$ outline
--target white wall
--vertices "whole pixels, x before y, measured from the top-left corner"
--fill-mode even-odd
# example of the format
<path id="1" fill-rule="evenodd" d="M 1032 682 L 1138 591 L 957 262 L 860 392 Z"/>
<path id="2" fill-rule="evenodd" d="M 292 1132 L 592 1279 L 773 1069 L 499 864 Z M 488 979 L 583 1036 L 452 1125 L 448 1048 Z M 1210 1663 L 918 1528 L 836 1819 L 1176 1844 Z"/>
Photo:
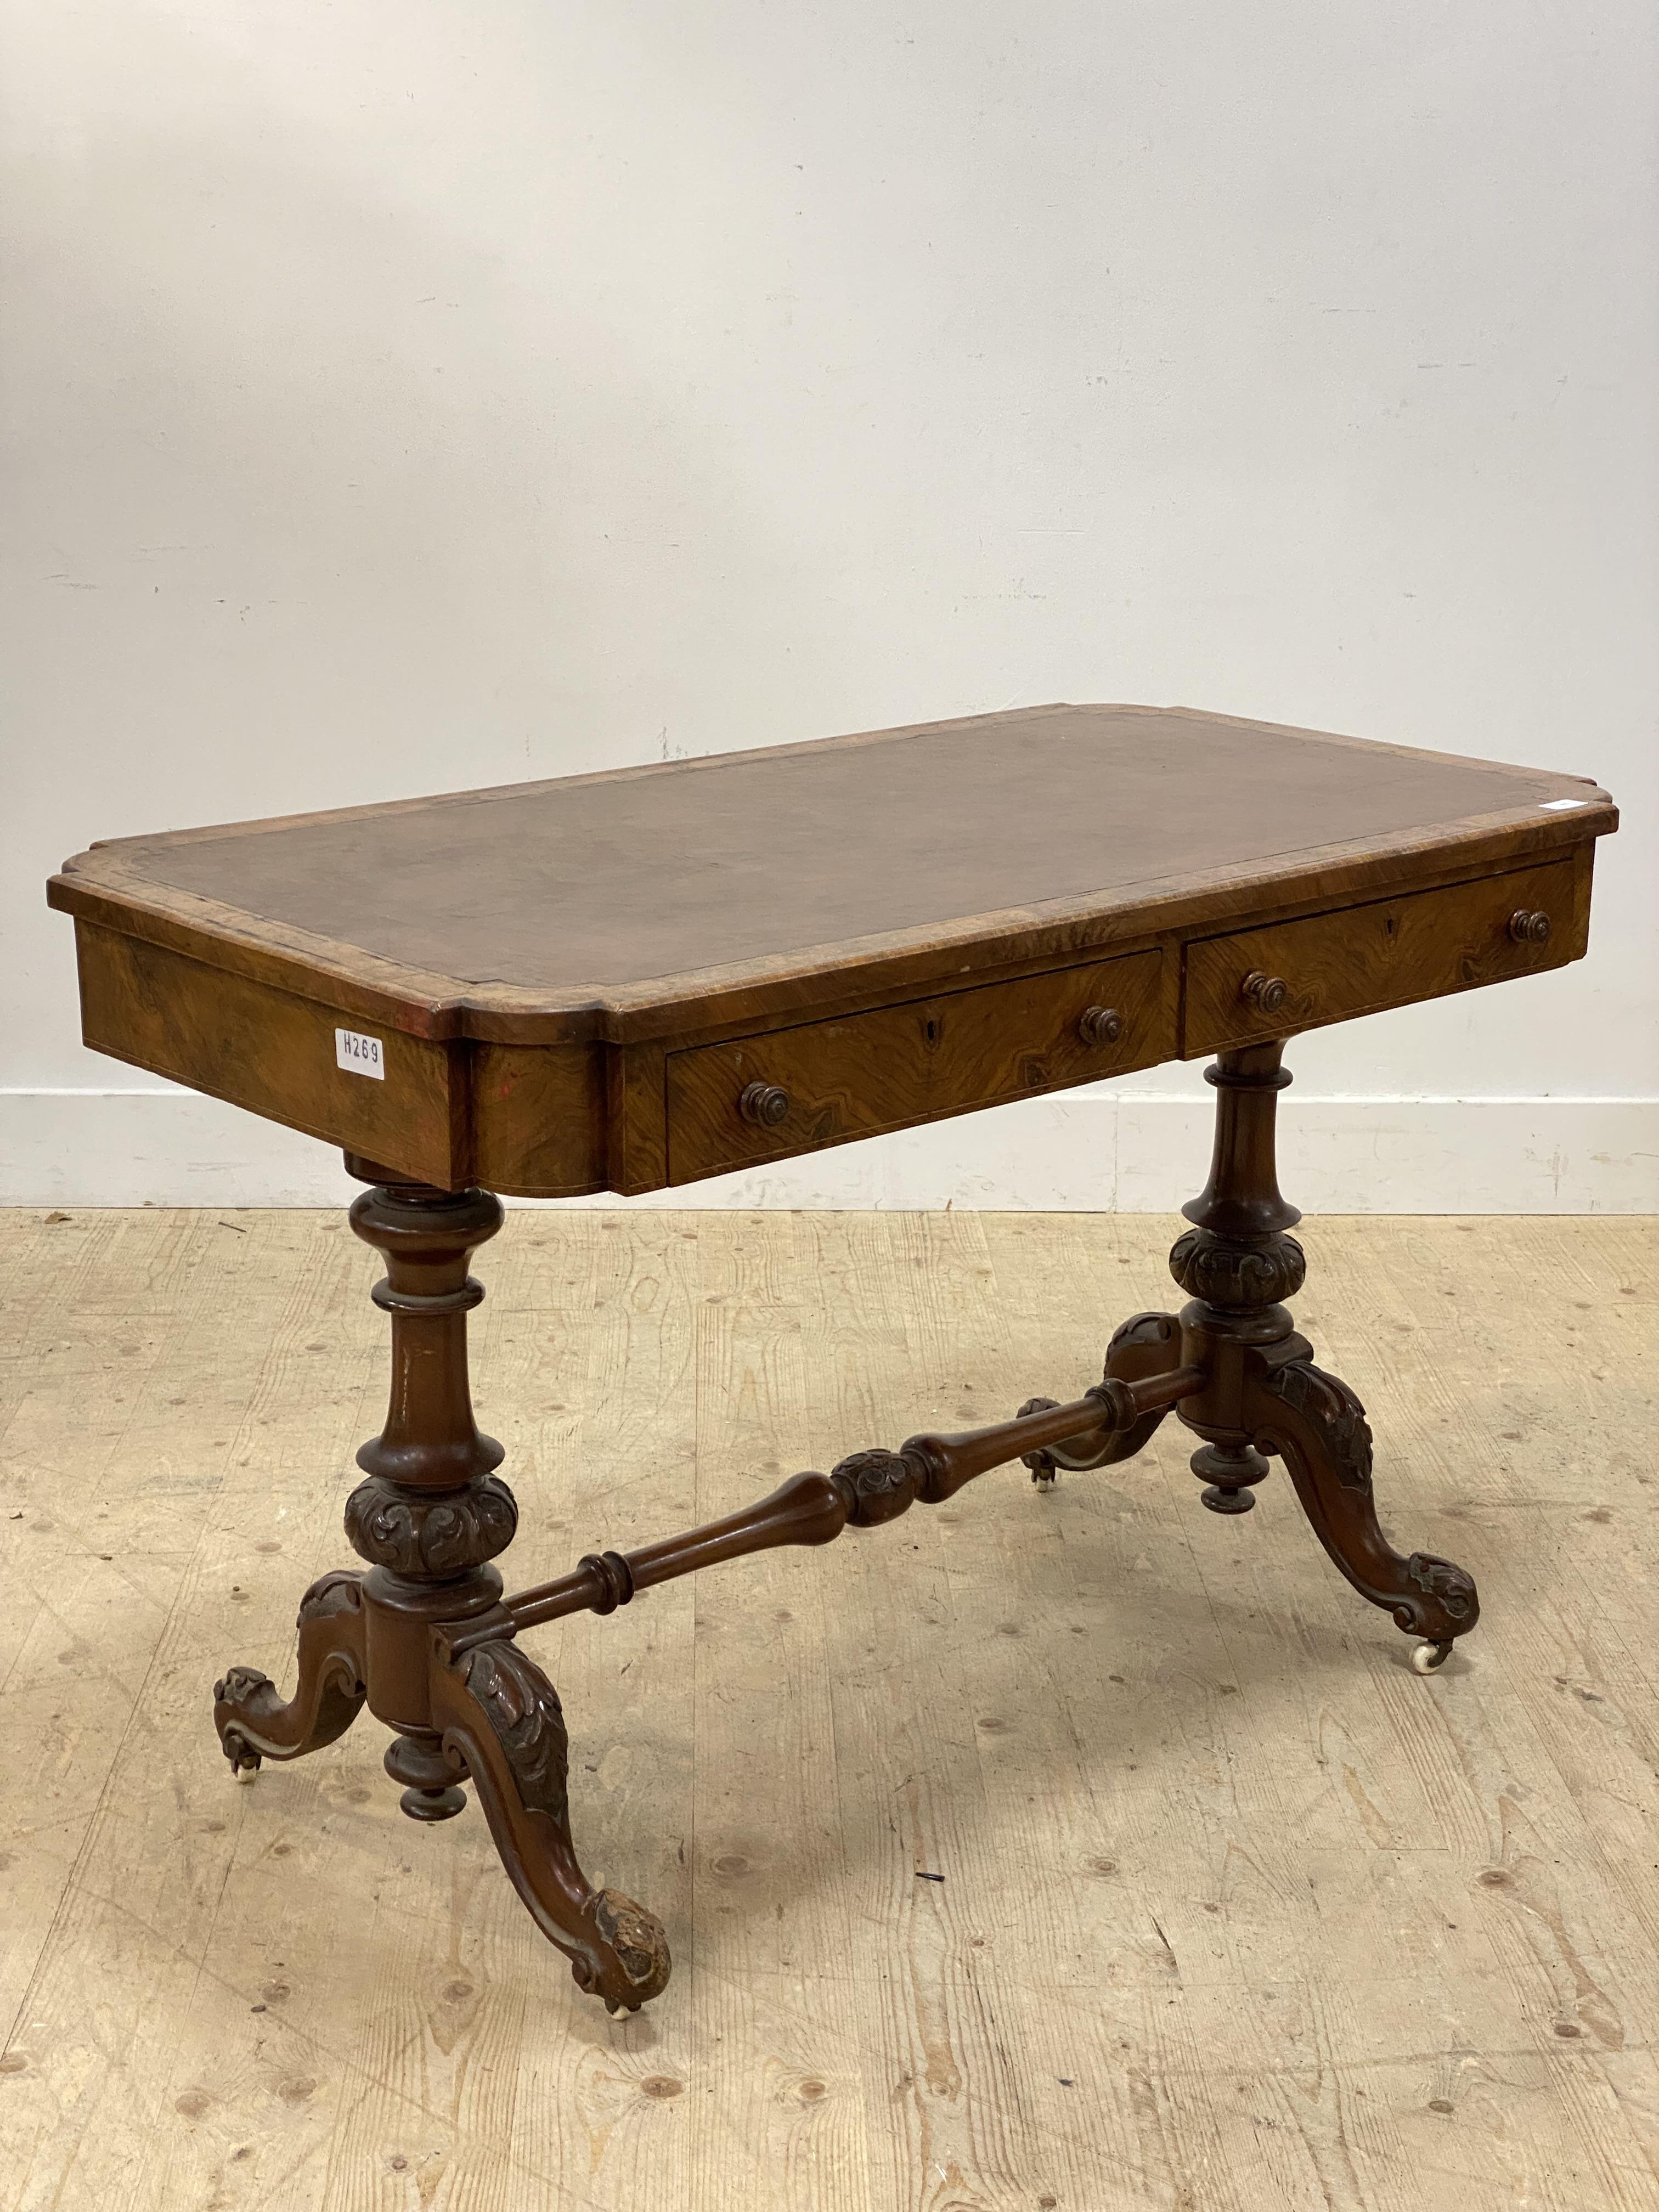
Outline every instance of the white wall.
<path id="1" fill-rule="evenodd" d="M 92 838 L 776 741 L 1051 698 L 1172 701 L 1594 774 L 1623 802 L 1626 829 L 1603 849 L 1590 959 L 1560 975 L 1352 1024 L 1296 1047 L 1286 1182 L 1317 1206 L 1650 1207 L 1659 1188 L 1655 902 L 1658 314 L 1651 6 L 1505 0 L 1229 0 L 669 4 L 669 0 L 95 0 L 12 5 L 5 34 L 9 399 L 0 1194 L 23 1202 L 303 1200 L 346 1187 L 323 1148 L 152 1083 L 78 1046 L 69 924 L 43 909 L 41 878 Z M 712 1194 L 759 1201 L 1165 1206 L 1194 1188 L 1205 1152 L 1196 1070 L 1174 1070 L 832 1155 Z"/>

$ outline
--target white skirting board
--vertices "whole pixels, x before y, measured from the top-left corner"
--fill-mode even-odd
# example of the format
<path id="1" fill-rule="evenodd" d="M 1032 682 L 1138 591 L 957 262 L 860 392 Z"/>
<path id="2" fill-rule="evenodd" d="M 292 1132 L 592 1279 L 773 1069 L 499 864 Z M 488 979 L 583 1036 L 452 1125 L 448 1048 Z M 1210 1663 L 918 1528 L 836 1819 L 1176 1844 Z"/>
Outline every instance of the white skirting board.
<path id="1" fill-rule="evenodd" d="M 1102 1091 L 1034 1100 L 631 1201 L 605 1196 L 565 1203 L 684 1207 L 1171 1212 L 1202 1186 L 1212 1135 L 1209 1097 Z M 1659 1212 L 1659 1100 L 1646 1098 L 1322 1097 L 1291 1090 L 1280 1105 L 1280 1180 L 1287 1196 L 1308 1212 L 1560 1213 Z M 344 1202 L 356 1189 L 330 1148 L 216 1101 L 172 1089 L 0 1091 L 0 1205 L 20 1206 L 306 1206 Z"/>

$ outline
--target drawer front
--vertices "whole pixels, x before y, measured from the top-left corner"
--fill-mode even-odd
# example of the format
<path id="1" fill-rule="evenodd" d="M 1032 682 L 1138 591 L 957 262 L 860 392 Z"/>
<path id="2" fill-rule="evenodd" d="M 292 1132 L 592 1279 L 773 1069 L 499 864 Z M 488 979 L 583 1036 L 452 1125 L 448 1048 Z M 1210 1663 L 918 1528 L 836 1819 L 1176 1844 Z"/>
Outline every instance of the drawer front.
<path id="1" fill-rule="evenodd" d="M 972 1109 L 1093 1080 L 1170 1059 L 1175 1053 L 1174 964 L 1154 951 L 668 1054 L 666 1067 L 669 1182 L 677 1184 Z"/>
<path id="2" fill-rule="evenodd" d="M 466 1181 L 465 1048 L 408 1035 L 374 1021 L 199 963 L 186 955 L 76 919 L 83 1039 L 87 1045 L 389 1167 L 444 1187 L 458 1187 Z M 339 1030 L 372 1038 L 380 1047 L 381 1073 L 374 1078 L 340 1066 Z"/>
<path id="3" fill-rule="evenodd" d="M 1352 1017 L 1558 967 L 1583 954 L 1588 933 L 1589 874 L 1588 848 L 1583 863 L 1569 858 L 1510 873 L 1189 944 L 1186 948 L 1182 1056 L 1286 1035 Z"/>

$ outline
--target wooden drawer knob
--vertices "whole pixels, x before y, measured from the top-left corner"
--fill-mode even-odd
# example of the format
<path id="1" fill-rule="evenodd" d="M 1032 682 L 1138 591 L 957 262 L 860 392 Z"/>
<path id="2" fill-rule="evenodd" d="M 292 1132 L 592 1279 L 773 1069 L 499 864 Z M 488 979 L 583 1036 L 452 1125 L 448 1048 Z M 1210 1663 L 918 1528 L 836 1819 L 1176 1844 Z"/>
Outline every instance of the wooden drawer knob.
<path id="1" fill-rule="evenodd" d="M 1083 1013 L 1079 1020 L 1079 1031 L 1084 1043 L 1092 1048 L 1116 1044 L 1122 1035 L 1122 1018 L 1119 1010 L 1091 1005 Z"/>
<path id="2" fill-rule="evenodd" d="M 1518 944 L 1542 945 L 1548 941 L 1551 934 L 1550 916 L 1544 911 L 1517 910 L 1510 917 L 1508 933 L 1510 938 Z"/>
<path id="3" fill-rule="evenodd" d="M 781 1124 L 789 1112 L 790 1095 L 781 1087 L 757 1080 L 748 1085 L 740 1095 L 738 1106 L 744 1117 L 757 1126 L 772 1129 Z"/>
<path id="4" fill-rule="evenodd" d="M 1241 997 L 1261 1014 L 1269 1016 L 1279 1012 L 1284 1006 L 1289 996 L 1288 985 L 1282 978 L 1267 975 L 1264 971 L 1255 970 L 1247 975 L 1241 986 Z"/>

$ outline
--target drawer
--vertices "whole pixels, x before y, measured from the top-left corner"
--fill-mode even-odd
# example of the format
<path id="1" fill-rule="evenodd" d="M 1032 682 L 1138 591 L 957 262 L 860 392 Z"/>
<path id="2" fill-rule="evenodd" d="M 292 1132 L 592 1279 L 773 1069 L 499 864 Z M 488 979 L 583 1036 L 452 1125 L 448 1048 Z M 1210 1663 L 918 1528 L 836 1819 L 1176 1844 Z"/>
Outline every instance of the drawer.
<path id="1" fill-rule="evenodd" d="M 1588 847 L 1582 861 L 1566 859 L 1509 873 L 1192 943 L 1186 947 L 1182 1056 L 1286 1035 L 1355 1016 L 1560 966 L 1583 954 L 1587 942 L 1590 877 Z M 1548 928 L 1544 937 L 1535 919 L 1527 927 L 1516 918 L 1542 915 Z"/>
<path id="2" fill-rule="evenodd" d="M 1174 963 L 1150 951 L 670 1054 L 665 1063 L 669 1182 L 675 1184 L 1001 1102 L 1087 1082 L 1167 1060 L 1175 1053 Z"/>
<path id="3" fill-rule="evenodd" d="M 466 1181 L 466 1048 L 405 1033 L 380 1022 L 205 964 L 178 951 L 76 918 L 83 1040 L 90 1047 L 403 1172 L 452 1188 Z M 342 1029 L 372 1035 L 380 1045 L 384 1074 L 378 1079 L 341 1067 L 337 1040 Z"/>

